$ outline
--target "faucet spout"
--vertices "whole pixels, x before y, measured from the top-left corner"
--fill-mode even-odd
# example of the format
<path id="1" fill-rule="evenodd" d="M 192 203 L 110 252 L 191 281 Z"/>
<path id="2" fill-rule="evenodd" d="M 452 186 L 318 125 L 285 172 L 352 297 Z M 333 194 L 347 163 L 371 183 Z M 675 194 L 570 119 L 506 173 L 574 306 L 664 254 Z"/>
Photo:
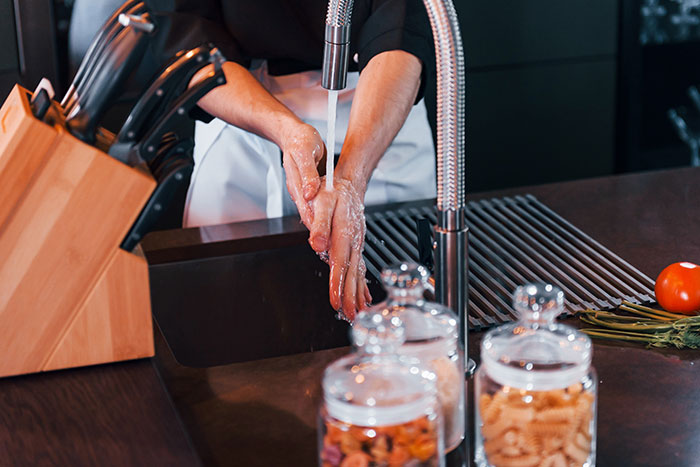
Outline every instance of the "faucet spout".
<path id="1" fill-rule="evenodd" d="M 349 54 L 350 28 L 353 4 L 353 0 L 329 0 L 325 29 L 324 53 L 322 75 L 322 86 L 329 90 L 340 90 L 346 88 Z"/>

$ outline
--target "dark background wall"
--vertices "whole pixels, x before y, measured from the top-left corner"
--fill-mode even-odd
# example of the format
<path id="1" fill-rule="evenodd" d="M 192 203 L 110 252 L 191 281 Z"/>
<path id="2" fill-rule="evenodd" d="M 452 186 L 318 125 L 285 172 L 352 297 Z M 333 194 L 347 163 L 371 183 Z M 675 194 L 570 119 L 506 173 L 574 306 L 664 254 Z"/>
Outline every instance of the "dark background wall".
<path id="1" fill-rule="evenodd" d="M 461 18 L 467 64 L 468 95 L 467 100 L 467 190 L 480 190 L 609 174 L 613 172 L 618 22 L 618 3 L 610 0 L 489 0 L 466 0 L 457 2 L 458 14 Z"/>
<path id="2" fill-rule="evenodd" d="M 669 108 L 687 103 L 687 85 L 700 83 L 700 31 L 670 40 L 649 40 L 648 17 L 641 14 L 649 0 L 456 0 L 455 5 L 460 18 L 467 65 L 467 189 L 471 192 L 520 185 L 533 184 L 689 164 L 689 153 L 665 115 Z M 80 57 L 77 32 L 89 38 L 101 22 L 93 18 L 101 4 L 118 4 L 120 0 L 0 0 L 0 39 L 4 46 L 0 51 L 0 93 L 5 94 L 16 80 L 32 89 L 42 75 L 51 78 L 61 92 L 70 80 L 70 64 Z M 679 4 L 672 0 L 662 0 L 668 25 Z"/>
<path id="3" fill-rule="evenodd" d="M 59 38 L 56 29 L 54 12 L 56 9 L 52 0 L 0 0 L 0 92 L 3 98 L 17 81 L 29 87 L 37 84 L 42 77 L 47 77 L 56 83 L 60 81 L 58 59 L 56 52 L 56 48 Z"/>

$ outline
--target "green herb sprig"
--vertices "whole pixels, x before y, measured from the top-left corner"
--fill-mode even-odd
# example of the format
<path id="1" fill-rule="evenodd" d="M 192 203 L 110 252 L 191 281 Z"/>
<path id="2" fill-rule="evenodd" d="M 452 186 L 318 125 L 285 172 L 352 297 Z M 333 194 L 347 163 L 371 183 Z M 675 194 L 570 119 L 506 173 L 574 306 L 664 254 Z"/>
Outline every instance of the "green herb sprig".
<path id="1" fill-rule="evenodd" d="M 581 312 L 580 318 L 583 322 L 597 327 L 580 330 L 592 337 L 633 342 L 646 343 L 648 347 L 671 347 L 696 349 L 700 348 L 700 315 L 692 316 L 673 313 L 623 301 L 617 309 L 637 316 L 624 315 L 612 312 L 588 309 Z"/>

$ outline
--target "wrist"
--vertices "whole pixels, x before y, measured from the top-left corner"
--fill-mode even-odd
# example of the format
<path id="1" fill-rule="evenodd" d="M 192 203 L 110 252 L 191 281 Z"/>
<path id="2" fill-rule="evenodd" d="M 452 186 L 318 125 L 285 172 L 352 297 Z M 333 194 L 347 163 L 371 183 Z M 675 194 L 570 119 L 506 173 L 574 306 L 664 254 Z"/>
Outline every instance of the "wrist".
<path id="1" fill-rule="evenodd" d="M 359 168 L 352 167 L 347 164 L 343 164 L 342 156 L 335 170 L 334 175 L 336 177 L 348 181 L 359 194 L 363 195 L 365 194 L 371 173 L 367 174 L 366 171 Z"/>
<path id="2" fill-rule="evenodd" d="M 315 128 L 299 119 L 296 115 L 292 114 L 283 116 L 277 123 L 276 139 L 274 141 L 284 153 L 293 142 L 298 141 L 300 137 L 304 138 L 305 136 L 316 132 Z"/>

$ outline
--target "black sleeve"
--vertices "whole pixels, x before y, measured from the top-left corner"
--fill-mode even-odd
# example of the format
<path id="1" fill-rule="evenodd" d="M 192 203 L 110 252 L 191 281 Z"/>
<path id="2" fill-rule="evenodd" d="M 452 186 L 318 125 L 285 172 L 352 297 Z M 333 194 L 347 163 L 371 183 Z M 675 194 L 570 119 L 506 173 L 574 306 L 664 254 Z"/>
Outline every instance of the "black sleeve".
<path id="1" fill-rule="evenodd" d="M 220 49 L 226 59 L 230 61 L 234 61 L 246 66 L 248 65 L 243 58 L 238 45 L 233 37 L 226 28 L 221 11 L 220 0 L 150 0 L 149 5 L 154 12 L 158 25 L 157 41 L 159 50 L 166 61 L 181 50 L 187 50 L 210 42 Z"/>
<path id="2" fill-rule="evenodd" d="M 357 48 L 359 70 L 363 70 L 372 57 L 382 52 L 393 50 L 402 50 L 410 53 L 417 57 L 423 64 L 420 87 L 417 95 L 416 103 L 423 97 L 428 76 L 433 76 L 435 68 L 435 56 L 432 33 L 428 16 L 422 0 L 372 0 L 370 15 L 360 30 Z"/>

